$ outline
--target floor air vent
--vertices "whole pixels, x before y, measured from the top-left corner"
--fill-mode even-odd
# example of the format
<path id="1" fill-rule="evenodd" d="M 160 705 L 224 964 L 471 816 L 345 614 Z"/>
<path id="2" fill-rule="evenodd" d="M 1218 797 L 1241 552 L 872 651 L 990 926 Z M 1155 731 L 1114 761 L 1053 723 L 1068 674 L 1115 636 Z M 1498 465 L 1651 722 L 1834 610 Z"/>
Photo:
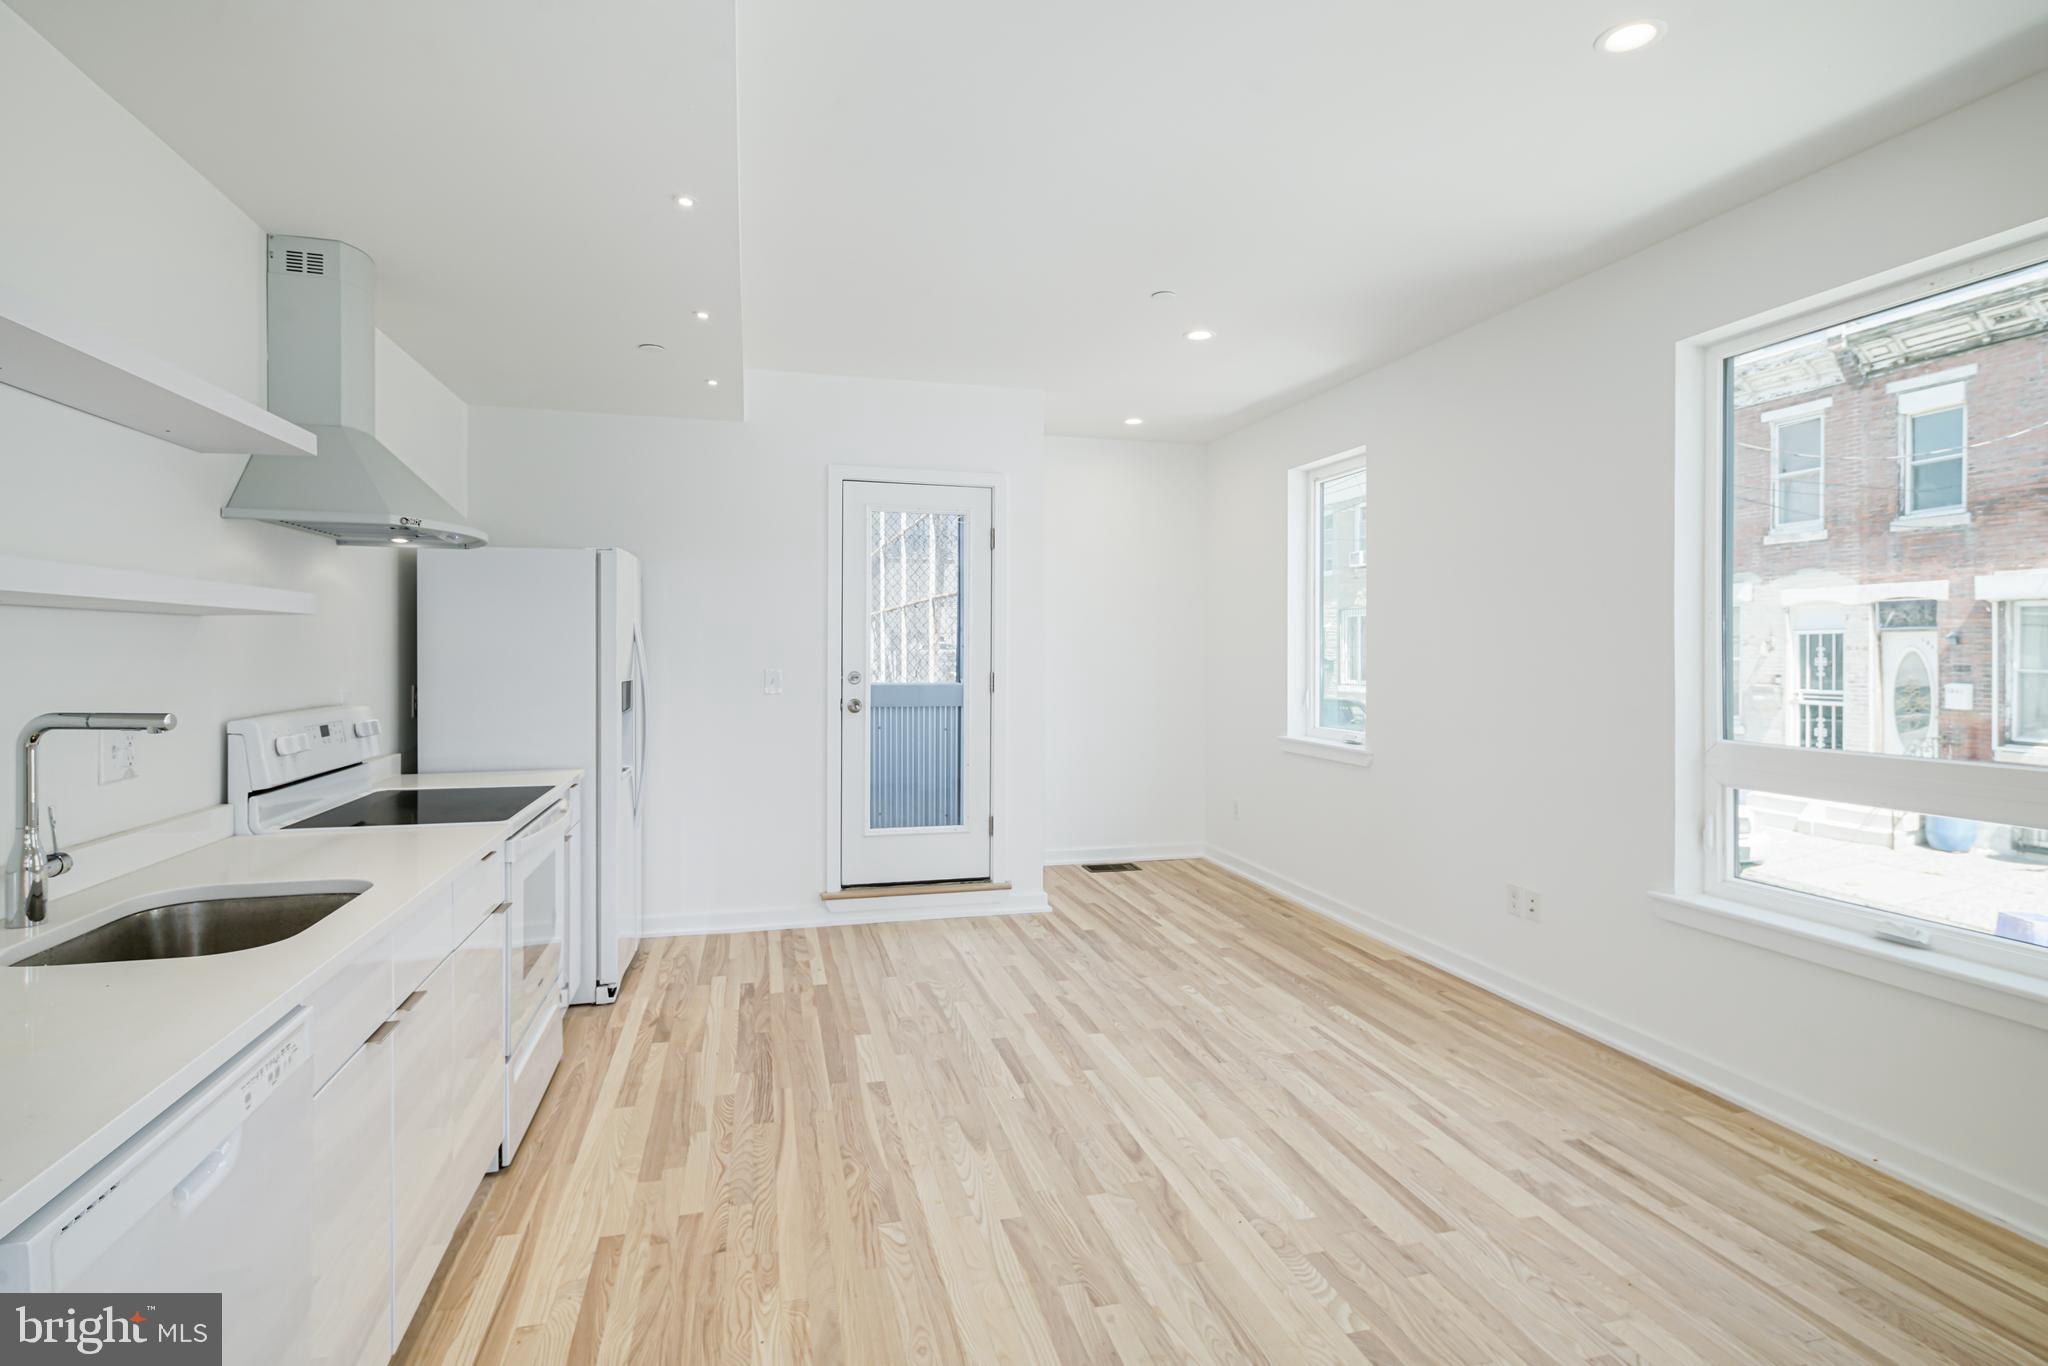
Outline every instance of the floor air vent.
<path id="1" fill-rule="evenodd" d="M 1137 871 L 1139 866 L 1136 862 L 1115 862 L 1113 863 L 1094 863 L 1082 865 L 1085 871 L 1093 873 L 1108 873 Z"/>

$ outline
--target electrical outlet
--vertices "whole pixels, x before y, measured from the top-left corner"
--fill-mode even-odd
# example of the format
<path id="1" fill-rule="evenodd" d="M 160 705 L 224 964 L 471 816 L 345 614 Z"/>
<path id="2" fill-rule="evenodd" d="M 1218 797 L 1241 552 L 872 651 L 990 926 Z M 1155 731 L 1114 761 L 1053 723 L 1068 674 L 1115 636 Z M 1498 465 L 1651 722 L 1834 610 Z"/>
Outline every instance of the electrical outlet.
<path id="1" fill-rule="evenodd" d="M 1231 811 L 1233 821 L 1238 821 L 1241 817 L 1239 801 L 1233 800 Z"/>
<path id="2" fill-rule="evenodd" d="M 118 733 L 104 733 L 100 736 L 98 774 L 98 780 L 101 786 L 132 779 L 138 776 L 137 770 L 135 737 L 133 733 L 122 732 Z"/>
<path id="3" fill-rule="evenodd" d="M 1540 897 L 1532 890 L 1510 883 L 1507 888 L 1506 912 L 1512 917 L 1533 922 L 1541 922 Z"/>
<path id="4" fill-rule="evenodd" d="M 771 695 L 780 695 L 783 691 L 783 672 L 778 669 L 769 669 L 764 671 L 764 693 Z"/>

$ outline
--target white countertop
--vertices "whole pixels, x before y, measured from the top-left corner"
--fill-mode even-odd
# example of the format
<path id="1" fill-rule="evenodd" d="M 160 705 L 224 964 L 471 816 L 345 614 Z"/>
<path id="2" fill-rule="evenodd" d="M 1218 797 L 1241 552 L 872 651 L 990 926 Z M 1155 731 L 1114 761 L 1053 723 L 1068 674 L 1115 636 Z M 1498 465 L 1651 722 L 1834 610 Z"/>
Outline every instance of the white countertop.
<path id="1" fill-rule="evenodd" d="M 222 839 L 52 901 L 50 919 L 32 930 L 0 931 L 0 935 L 0 1234 L 15 1227 L 311 995 L 367 941 L 423 895 L 433 891 L 555 800 L 581 774 L 559 771 L 394 776 L 378 787 L 543 786 L 549 789 L 510 819 L 499 823 L 297 831 Z M 276 883 L 368 882 L 369 888 L 310 928 L 275 944 L 210 957 L 24 968 L 7 963 L 133 909 Z"/>

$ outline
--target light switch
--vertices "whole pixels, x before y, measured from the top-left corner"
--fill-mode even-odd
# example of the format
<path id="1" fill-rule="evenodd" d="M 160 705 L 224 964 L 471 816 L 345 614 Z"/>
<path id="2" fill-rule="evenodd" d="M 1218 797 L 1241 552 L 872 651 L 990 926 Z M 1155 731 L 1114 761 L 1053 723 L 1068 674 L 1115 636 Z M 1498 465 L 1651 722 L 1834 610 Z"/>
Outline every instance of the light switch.
<path id="1" fill-rule="evenodd" d="M 783 691 L 783 675 L 780 669 L 767 669 L 764 674 L 764 693 L 771 695 L 780 695 Z"/>

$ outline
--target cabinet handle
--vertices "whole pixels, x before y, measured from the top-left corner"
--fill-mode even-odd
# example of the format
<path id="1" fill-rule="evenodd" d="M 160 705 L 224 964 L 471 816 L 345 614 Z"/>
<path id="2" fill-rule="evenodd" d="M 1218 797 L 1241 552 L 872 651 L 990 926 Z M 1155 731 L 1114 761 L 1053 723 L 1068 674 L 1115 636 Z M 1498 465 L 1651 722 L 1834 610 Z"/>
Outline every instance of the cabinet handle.
<path id="1" fill-rule="evenodd" d="M 364 1046 L 374 1045 L 382 1041 L 392 1033 L 403 1021 L 393 1018 L 381 1023 L 366 1040 Z"/>
<path id="2" fill-rule="evenodd" d="M 402 1014 L 410 1011 L 414 1005 L 427 994 L 424 988 L 410 993 L 398 1006 L 395 1013 Z"/>
<path id="3" fill-rule="evenodd" d="M 497 856 L 498 850 L 494 848 L 485 852 L 481 857 L 479 861 L 481 863 L 489 861 Z"/>
<path id="4" fill-rule="evenodd" d="M 492 909 L 487 915 L 498 915 L 508 913 L 511 906 L 511 902 L 507 901 L 501 903 Z"/>

